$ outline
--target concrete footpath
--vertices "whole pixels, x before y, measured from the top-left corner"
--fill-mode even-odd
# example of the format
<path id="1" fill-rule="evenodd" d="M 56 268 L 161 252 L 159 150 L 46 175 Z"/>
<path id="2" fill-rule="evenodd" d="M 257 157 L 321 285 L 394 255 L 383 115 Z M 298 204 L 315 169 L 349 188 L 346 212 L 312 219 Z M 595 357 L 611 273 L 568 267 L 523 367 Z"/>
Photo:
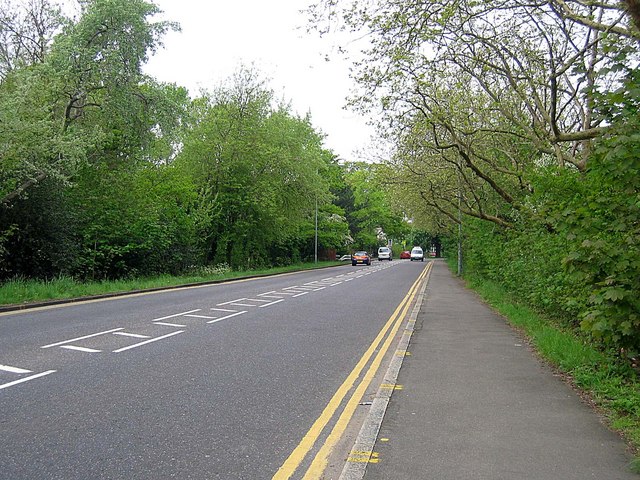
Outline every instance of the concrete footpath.
<path id="1" fill-rule="evenodd" d="M 640 480 L 627 468 L 631 459 L 621 438 L 606 428 L 595 413 L 559 378 L 532 353 L 516 332 L 507 325 L 505 320 L 486 306 L 453 275 L 442 261 L 436 261 L 408 350 L 411 355 L 405 357 L 397 382 L 401 388 L 393 392 L 376 441 L 374 462 L 367 465 L 364 479 L 392 480 L 533 479 L 548 480 L 621 479 Z"/>

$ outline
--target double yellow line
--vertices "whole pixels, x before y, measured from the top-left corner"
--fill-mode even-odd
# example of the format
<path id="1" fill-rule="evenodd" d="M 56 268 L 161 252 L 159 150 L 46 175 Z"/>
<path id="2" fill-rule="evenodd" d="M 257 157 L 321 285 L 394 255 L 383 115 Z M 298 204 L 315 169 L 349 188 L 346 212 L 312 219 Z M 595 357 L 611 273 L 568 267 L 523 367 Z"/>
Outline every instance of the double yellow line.
<path id="1" fill-rule="evenodd" d="M 377 372 L 384 357 L 391 345 L 417 293 L 422 282 L 428 274 L 432 266 L 431 261 L 414 283 L 407 294 L 351 372 L 333 396 L 321 414 L 294 450 L 273 477 L 273 480 L 283 480 L 291 478 L 309 452 L 314 446 L 323 431 L 338 409 L 382 341 L 386 339 L 357 387 L 351 396 L 332 430 L 319 450 L 303 478 L 308 479 L 319 479 L 327 465 L 329 456 L 336 444 L 344 433 L 353 415 L 363 396 Z"/>

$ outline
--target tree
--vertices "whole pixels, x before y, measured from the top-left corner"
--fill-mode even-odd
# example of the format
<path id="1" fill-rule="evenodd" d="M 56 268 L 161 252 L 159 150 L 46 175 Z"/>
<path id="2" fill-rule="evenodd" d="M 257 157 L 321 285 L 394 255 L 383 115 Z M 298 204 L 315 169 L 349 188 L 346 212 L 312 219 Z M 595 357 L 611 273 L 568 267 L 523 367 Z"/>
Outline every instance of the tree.
<path id="1" fill-rule="evenodd" d="M 0 111 L 6 120 L 0 133 L 1 156 L 0 175 L 0 202 L 6 206 L 48 176 L 69 182 L 79 165 L 109 156 L 114 160 L 149 144 L 153 135 L 146 118 L 154 96 L 148 94 L 149 89 L 139 68 L 159 45 L 161 35 L 175 25 L 165 22 L 151 22 L 149 18 L 160 11 L 154 4 L 140 0 L 92 0 L 82 2 L 82 14 L 76 23 L 69 22 L 55 40 L 42 62 L 13 71 L 0 84 Z"/>
<path id="2" fill-rule="evenodd" d="M 321 206 L 330 200 L 327 184 L 323 178 L 330 156 L 322 147 L 322 138 L 312 127 L 310 119 L 293 116 L 286 105 L 274 105 L 272 93 L 254 70 L 242 69 L 231 79 L 230 85 L 194 101 L 191 124 L 184 140 L 184 148 L 175 162 L 187 172 L 198 189 L 200 201 L 209 213 L 207 222 L 201 225 L 201 237 L 208 252 L 207 261 L 216 263 L 225 262 L 238 269 L 269 264 L 272 249 L 276 258 L 286 256 L 282 251 L 299 249 L 301 226 L 314 214 L 316 198 Z M 279 250 L 278 245 L 287 246 Z"/>

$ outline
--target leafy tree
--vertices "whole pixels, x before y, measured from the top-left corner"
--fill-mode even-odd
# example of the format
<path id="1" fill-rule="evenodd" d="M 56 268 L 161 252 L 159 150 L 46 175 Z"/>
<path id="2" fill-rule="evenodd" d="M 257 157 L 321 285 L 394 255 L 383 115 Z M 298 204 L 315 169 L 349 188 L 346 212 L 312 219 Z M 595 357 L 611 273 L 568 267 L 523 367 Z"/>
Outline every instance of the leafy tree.
<path id="1" fill-rule="evenodd" d="M 201 225 L 201 235 L 209 262 L 225 262 L 238 269 L 269 264 L 269 251 L 276 245 L 300 245 L 300 227 L 314 214 L 316 198 L 321 206 L 331 199 L 323 175 L 329 158 L 321 145 L 322 138 L 311 126 L 310 119 L 293 116 L 285 105 L 273 106 L 273 96 L 254 70 L 241 69 L 233 78 L 230 85 L 194 102 L 191 124 L 184 140 L 184 148 L 176 161 L 191 177 L 198 190 L 200 202 L 209 213 L 207 222 Z"/>

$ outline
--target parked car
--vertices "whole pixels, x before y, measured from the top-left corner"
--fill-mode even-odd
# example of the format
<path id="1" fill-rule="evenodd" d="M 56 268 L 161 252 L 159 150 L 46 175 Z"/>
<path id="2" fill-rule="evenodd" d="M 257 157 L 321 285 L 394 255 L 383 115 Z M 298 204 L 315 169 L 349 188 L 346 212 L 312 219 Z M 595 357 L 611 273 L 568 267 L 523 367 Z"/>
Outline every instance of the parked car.
<path id="1" fill-rule="evenodd" d="M 418 246 L 416 246 L 411 250 L 410 257 L 411 261 L 417 260 L 424 261 L 424 254 L 422 248 Z"/>
<path id="2" fill-rule="evenodd" d="M 342 261 L 350 261 L 351 259 L 351 255 L 343 255 L 337 260 Z"/>
<path id="3" fill-rule="evenodd" d="M 371 258 L 369 254 L 365 251 L 359 251 L 354 253 L 351 257 L 352 265 L 354 266 L 358 264 L 361 264 L 370 265 L 371 261 Z"/>
<path id="4" fill-rule="evenodd" d="M 410 259 L 411 257 L 411 252 L 409 251 L 402 251 L 400 255 L 400 259 Z"/>
<path id="5" fill-rule="evenodd" d="M 378 252 L 378 259 L 379 261 L 386 260 L 392 261 L 392 250 L 388 247 L 379 247 Z"/>

